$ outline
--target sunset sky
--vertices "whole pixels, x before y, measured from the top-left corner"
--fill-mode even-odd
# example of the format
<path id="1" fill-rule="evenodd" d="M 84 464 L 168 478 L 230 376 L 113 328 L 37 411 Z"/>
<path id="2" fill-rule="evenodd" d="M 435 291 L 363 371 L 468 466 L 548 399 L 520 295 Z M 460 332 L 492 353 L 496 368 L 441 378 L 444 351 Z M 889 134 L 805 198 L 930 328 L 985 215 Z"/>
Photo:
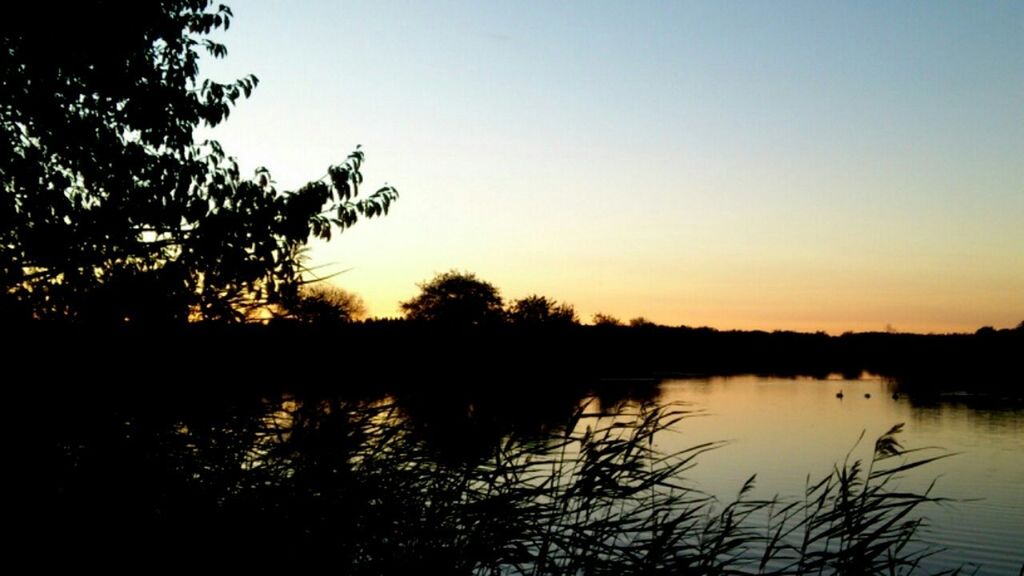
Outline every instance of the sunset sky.
<path id="1" fill-rule="evenodd" d="M 235 0 L 231 29 L 217 36 L 230 50 L 225 61 L 204 60 L 203 74 L 221 81 L 254 72 L 261 85 L 214 134 L 247 172 L 266 165 L 284 190 L 321 176 L 360 143 L 368 156 L 364 171 L 368 190 L 389 182 L 402 194 L 388 217 L 363 223 L 311 251 L 311 263 L 325 273 L 347 270 L 332 281 L 363 296 L 373 315 L 398 315 L 398 302 L 416 294 L 416 283 L 453 268 L 475 272 L 514 299 L 534 292 L 574 304 L 585 322 L 597 311 L 627 319 L 641 315 L 660 323 L 748 329 L 972 331 L 983 325 L 1010 327 L 1024 320 L 1024 2 L 385 2 Z"/>

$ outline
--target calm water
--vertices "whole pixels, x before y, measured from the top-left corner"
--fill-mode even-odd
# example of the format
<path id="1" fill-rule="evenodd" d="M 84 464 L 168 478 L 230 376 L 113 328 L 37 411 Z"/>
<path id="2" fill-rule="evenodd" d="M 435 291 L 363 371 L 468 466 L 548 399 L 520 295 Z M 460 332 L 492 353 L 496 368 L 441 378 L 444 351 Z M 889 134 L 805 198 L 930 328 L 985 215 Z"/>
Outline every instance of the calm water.
<path id="1" fill-rule="evenodd" d="M 909 473 L 902 485 L 916 489 L 924 489 L 931 480 L 939 478 L 932 494 L 962 501 L 927 510 L 930 526 L 923 538 L 949 549 L 929 563 L 928 569 L 941 569 L 965 562 L 981 566 L 979 574 L 1018 575 L 1024 564 L 1024 411 L 1019 403 L 952 394 L 926 400 L 905 393 L 893 400 L 894 385 L 880 379 L 824 380 L 736 377 L 662 382 L 660 402 L 683 402 L 705 415 L 682 420 L 673 431 L 662 435 L 661 447 L 668 451 L 706 441 L 727 440 L 729 445 L 705 455 L 689 475 L 698 486 L 724 499 L 731 499 L 750 475 L 756 473 L 759 495 L 800 496 L 808 474 L 817 479 L 850 453 L 852 458 L 869 459 L 874 440 L 896 423 L 906 423 L 900 441 L 906 448 L 939 447 L 921 455 L 956 454 Z M 843 400 L 835 397 L 842 390 Z M 855 444 L 863 431 L 864 439 Z"/>
<path id="2" fill-rule="evenodd" d="M 41 468 L 40 485 L 52 488 L 47 507 L 30 513 L 37 527 L 24 531 L 45 549 L 54 541 L 109 560 L 109 541 L 146 558 L 172 550 L 206 554 L 233 550 L 225 541 L 250 549 L 264 546 L 314 555 L 330 549 L 341 558 L 390 558 L 397 553 L 393 540 L 414 544 L 432 537 L 430 550 L 444 550 L 450 543 L 434 515 L 439 508 L 423 491 L 440 490 L 436 502 L 463 502 L 462 479 L 445 489 L 465 471 L 488 467 L 511 437 L 532 446 L 555 446 L 569 424 L 582 405 L 589 411 L 650 402 L 683 407 L 693 413 L 655 436 L 655 448 L 672 453 L 707 442 L 727 441 L 724 446 L 701 455 L 696 466 L 686 472 L 686 483 L 731 503 L 746 479 L 757 474 L 756 496 L 800 497 L 808 478 L 819 479 L 845 458 L 869 460 L 875 439 L 896 424 L 906 424 L 898 439 L 907 448 L 928 448 L 920 456 L 954 455 L 909 472 L 899 486 L 920 493 L 937 478 L 932 495 L 956 501 L 920 510 L 931 522 L 921 540 L 948 548 L 925 566 L 929 573 L 965 563 L 980 566 L 979 574 L 1018 575 L 1024 562 L 1024 405 L 995 398 L 952 394 L 926 398 L 906 392 L 893 399 L 894 384 L 879 379 L 831 380 L 734 377 L 653 382 L 623 382 L 597 386 L 596 403 L 585 387 L 567 383 L 495 385 L 484 380 L 461 387 L 415 383 L 394 396 L 374 387 L 302 394 L 194 391 L 81 393 L 56 392 L 34 403 L 53 412 L 39 434 L 50 468 Z M 452 527 L 466 524 L 460 508 L 453 506 Z"/>

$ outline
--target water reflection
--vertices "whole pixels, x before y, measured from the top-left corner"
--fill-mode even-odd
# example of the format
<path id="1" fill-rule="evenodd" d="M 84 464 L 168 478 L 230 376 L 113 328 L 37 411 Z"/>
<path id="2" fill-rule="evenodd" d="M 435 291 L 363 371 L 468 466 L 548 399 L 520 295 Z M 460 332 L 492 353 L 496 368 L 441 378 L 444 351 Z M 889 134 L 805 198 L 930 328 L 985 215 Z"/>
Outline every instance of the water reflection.
<path id="1" fill-rule="evenodd" d="M 983 574 L 1017 574 L 1024 563 L 1024 549 L 1019 545 L 1024 529 L 1024 439 L 1024 405 L 999 394 L 967 394 L 948 389 L 937 393 L 884 378 L 814 380 L 761 377 L 734 377 L 700 381 L 680 380 L 663 382 L 661 401 L 686 401 L 706 410 L 712 417 L 685 422 L 676 435 L 663 438 L 666 449 L 709 438 L 731 440 L 724 449 L 708 454 L 691 474 L 695 480 L 726 498 L 751 473 L 758 472 L 758 489 L 763 494 L 799 494 L 808 474 L 815 477 L 849 452 L 861 458 L 870 451 L 870 442 L 853 443 L 862 432 L 870 439 L 896 422 L 907 423 L 902 441 L 913 447 L 937 447 L 935 453 L 956 453 L 954 457 L 931 464 L 926 473 L 909 474 L 902 484 L 910 489 L 921 489 L 938 477 L 935 494 L 963 501 L 932 512 L 929 537 L 957 552 L 926 563 L 931 570 L 954 567 L 952 559 L 983 565 Z M 842 389 L 842 399 L 835 396 Z"/>
<path id="2" fill-rule="evenodd" d="M 504 573 L 557 558 L 562 569 L 580 560 L 581 537 L 613 556 L 653 542 L 658 518 L 679 518 L 672 531 L 700 525 L 705 543 L 714 532 L 712 519 L 742 490 L 751 474 L 759 474 L 753 496 L 801 495 L 808 477 L 827 475 L 864 430 L 870 440 L 898 422 L 908 422 L 902 441 L 911 446 L 937 445 L 962 453 L 904 481 L 907 489 L 918 489 L 941 473 L 941 494 L 956 498 L 984 496 L 986 501 L 951 508 L 953 517 L 936 517 L 930 535 L 934 541 L 963 551 L 952 559 L 984 562 L 987 573 L 1014 573 L 1023 559 L 1012 544 L 1024 531 L 1024 505 L 1017 489 L 1024 478 L 1023 412 L 1016 408 L 985 409 L 968 406 L 962 399 L 918 401 L 910 390 L 893 399 L 898 383 L 881 380 L 818 380 L 749 377 L 676 381 L 624 380 L 590 383 L 544 382 L 488 388 L 484 383 L 391 386 L 387 392 L 363 388 L 356 395 L 305 392 L 86 394 L 64 391 L 49 398 L 54 425 L 44 432 L 48 499 L 33 521 L 41 542 L 58 542 L 69 558 L 92 559 L 161 557 L 173 550 L 194 557 L 265 548 L 300 557 L 314 557 L 327 549 L 339 566 L 364 567 L 369 574 L 436 568 L 449 573 L 491 567 Z M 680 568 L 687 550 L 699 555 L 702 544 L 674 531 L 679 540 L 659 566 Z M 686 476 L 652 476 L 659 468 L 643 457 L 650 449 L 678 455 L 659 464 Z M 655 413 L 659 406 L 684 416 L 667 428 L 638 416 Z M 852 457 L 871 459 L 871 440 L 854 448 Z M 731 510 L 754 515 L 756 501 Z M 652 517 L 651 497 L 666 508 Z M 570 530 L 568 518 L 586 520 Z M 719 497 L 719 503 L 703 498 L 703 491 Z M 586 444 L 603 433 L 606 442 Z"/>

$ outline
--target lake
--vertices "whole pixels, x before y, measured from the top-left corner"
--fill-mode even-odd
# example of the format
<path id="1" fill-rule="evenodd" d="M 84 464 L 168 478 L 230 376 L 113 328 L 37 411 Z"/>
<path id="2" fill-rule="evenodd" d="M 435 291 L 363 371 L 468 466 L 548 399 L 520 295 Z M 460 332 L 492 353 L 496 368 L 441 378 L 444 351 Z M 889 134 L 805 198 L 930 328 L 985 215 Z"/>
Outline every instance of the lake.
<path id="1" fill-rule="evenodd" d="M 852 451 L 852 457 L 869 459 L 874 439 L 895 424 L 906 423 L 898 438 L 906 448 L 938 447 L 927 455 L 949 452 L 954 455 L 908 473 L 903 485 L 919 490 L 938 477 L 933 494 L 960 501 L 928 509 L 929 526 L 924 539 L 947 548 L 947 552 L 925 562 L 929 569 L 951 568 L 962 562 L 981 565 L 980 574 L 1018 575 L 1024 563 L 1024 410 L 1019 403 L 958 393 L 924 396 L 903 392 L 894 400 L 897 384 L 878 378 L 821 380 L 760 377 L 666 380 L 660 386 L 659 402 L 679 402 L 705 415 L 685 419 L 661 439 L 661 448 L 671 450 L 706 441 L 727 440 L 728 445 L 703 455 L 698 466 L 687 473 L 692 481 L 722 498 L 730 499 L 751 474 L 757 473 L 757 492 L 766 495 L 801 496 L 807 474 L 816 479 Z M 865 435 L 855 450 L 855 444 L 862 431 Z"/>
<path id="2" fill-rule="evenodd" d="M 230 391 L 210 387 L 43 390 L 33 405 L 46 406 L 51 425 L 40 429 L 42 464 L 35 484 L 51 491 L 43 506 L 31 506 L 23 533 L 50 560 L 145 562 L 170 555 L 181 559 L 228 555 L 237 562 L 236 550 L 274 550 L 277 557 L 312 561 L 326 553 L 354 573 L 398 573 L 416 569 L 452 573 L 517 573 L 542 561 L 559 564 L 555 573 L 576 573 L 597 558 L 636 568 L 636 543 L 650 543 L 653 502 L 680 502 L 694 511 L 662 565 L 664 573 L 678 573 L 679 554 L 704 546 L 722 525 L 711 522 L 751 475 L 757 474 L 752 498 L 799 499 L 808 479 L 822 478 L 845 459 L 871 459 L 875 439 L 898 423 L 906 425 L 895 438 L 916 457 L 950 456 L 906 472 L 891 488 L 921 494 L 937 479 L 930 495 L 951 500 L 914 509 L 929 521 L 917 536 L 948 551 L 922 561 L 926 574 L 963 564 L 980 566 L 979 574 L 1018 575 L 1024 560 L 1024 410 L 1020 401 L 962 393 L 926 394 L 880 378 L 824 379 L 748 377 L 590 382 L 492 382 L 485 377 L 468 382 L 419 381 L 359 386 L 324 386 L 303 392 L 235 387 Z M 720 505 L 684 491 L 682 501 L 655 486 L 632 492 L 616 482 L 642 486 L 656 469 L 644 463 L 644 447 L 669 454 L 718 440 L 725 443 L 703 453 L 674 482 L 718 498 Z M 658 408 L 686 411 L 684 418 L 629 445 L 614 439 L 644 427 L 615 413 Z M 608 439 L 583 449 L 591 426 L 608 431 Z M 759 511 L 746 524 L 762 534 Z M 552 542 L 559 555 L 548 555 L 538 542 Z M 47 555 L 55 542 L 66 554 Z"/>

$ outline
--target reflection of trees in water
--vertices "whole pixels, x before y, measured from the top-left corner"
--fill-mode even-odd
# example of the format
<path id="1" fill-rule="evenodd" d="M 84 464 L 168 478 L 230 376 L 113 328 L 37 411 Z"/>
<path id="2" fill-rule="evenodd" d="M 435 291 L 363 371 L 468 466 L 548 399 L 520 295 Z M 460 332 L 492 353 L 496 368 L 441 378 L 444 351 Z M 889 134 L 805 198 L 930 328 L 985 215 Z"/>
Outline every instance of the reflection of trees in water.
<path id="1" fill-rule="evenodd" d="M 655 402 L 661 394 L 660 379 L 641 378 L 639 379 L 616 379 L 600 381 L 591 387 L 592 393 L 599 403 L 602 410 L 614 411 L 626 407 L 632 403 L 646 403 Z"/>
<path id="2" fill-rule="evenodd" d="M 1005 437 L 1012 437 L 1016 434 L 1024 433 L 1024 403 L 1015 400 L 993 396 L 980 397 L 975 394 L 935 394 L 922 396 L 900 396 L 911 405 L 910 416 L 916 428 L 938 431 L 946 429 L 950 422 L 966 422 L 968 429 L 998 434 Z"/>
<path id="3" fill-rule="evenodd" d="M 917 376 L 897 378 L 886 378 L 886 386 L 896 399 L 908 402 L 913 407 L 914 418 L 939 421 L 946 412 L 963 412 L 964 417 L 971 420 L 973 425 L 989 429 L 1003 429 L 1024 426 L 1020 415 L 1024 410 L 1024 394 L 1014 377 L 991 377 L 981 376 L 970 378 L 959 376 L 951 378 Z"/>
<path id="4" fill-rule="evenodd" d="M 742 498 L 724 507 L 682 483 L 682 474 L 711 443 L 666 456 L 654 452 L 654 436 L 686 414 L 651 402 L 652 387 L 638 386 L 641 398 L 617 397 L 606 389 L 599 402 L 585 400 L 585 388 L 553 385 L 531 389 L 529 393 L 471 394 L 453 385 L 445 395 L 412 392 L 356 397 L 315 394 L 88 396 L 59 398 L 50 449 L 54 468 L 51 506 L 40 519 L 49 539 L 79 554 L 105 556 L 113 543 L 132 559 L 168 555 L 228 557 L 241 551 L 273 550 L 275 555 L 309 561 L 329 552 L 330 563 L 349 573 L 383 574 L 409 571 L 453 573 L 588 573 L 768 571 L 835 567 L 838 561 L 869 569 L 913 531 L 916 524 L 898 520 L 874 534 L 860 534 L 927 500 L 875 501 L 883 492 L 874 491 L 857 506 L 894 505 L 870 522 L 870 511 L 836 507 L 842 489 L 847 500 L 868 484 L 859 468 L 848 469 L 809 492 L 815 510 Z M 783 533 L 800 534 L 811 531 L 810 548 L 801 551 L 784 542 Z M 753 520 L 769 513 L 778 532 L 766 531 Z M 876 547 L 857 552 L 851 548 L 864 539 Z M 769 548 L 774 556 L 758 563 Z"/>

